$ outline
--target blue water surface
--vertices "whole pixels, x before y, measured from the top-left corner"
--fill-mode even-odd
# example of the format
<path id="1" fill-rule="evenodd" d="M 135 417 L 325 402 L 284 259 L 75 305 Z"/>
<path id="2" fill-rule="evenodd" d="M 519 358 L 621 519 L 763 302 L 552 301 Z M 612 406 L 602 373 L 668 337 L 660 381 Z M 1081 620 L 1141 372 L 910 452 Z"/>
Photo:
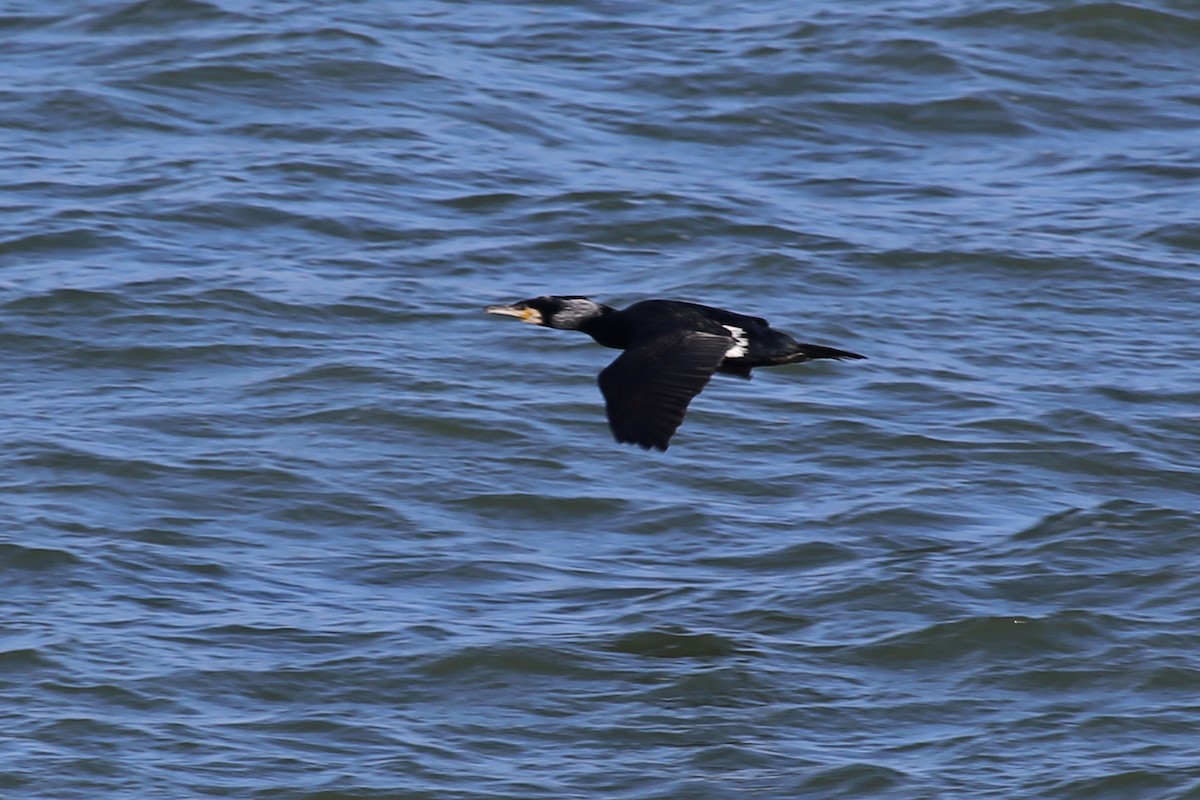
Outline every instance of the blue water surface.
<path id="1" fill-rule="evenodd" d="M 1200 796 L 1198 418 L 1200 19 L 1192 2 L 1154 2 L 558 3 L 146 1 L 0 4 L 0 707 L 0 794 L 7 798 L 822 798 L 1188 798 Z M 869 360 L 762 369 L 751 383 L 717 377 L 697 399 L 666 454 L 614 444 L 595 377 L 614 355 L 582 336 L 483 315 L 482 306 L 547 293 L 585 295 L 619 306 L 655 296 L 691 300 L 763 316 L 798 338 L 865 353 Z"/>

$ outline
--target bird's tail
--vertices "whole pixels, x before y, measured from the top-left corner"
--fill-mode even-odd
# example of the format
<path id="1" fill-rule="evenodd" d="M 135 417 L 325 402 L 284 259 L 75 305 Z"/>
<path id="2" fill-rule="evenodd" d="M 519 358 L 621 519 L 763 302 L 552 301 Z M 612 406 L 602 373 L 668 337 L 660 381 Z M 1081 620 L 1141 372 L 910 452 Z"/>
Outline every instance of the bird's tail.
<path id="1" fill-rule="evenodd" d="M 794 363 L 818 359 L 834 359 L 838 360 L 865 359 L 865 356 L 848 351 L 826 346 L 806 343 L 797 343 L 797 351 L 788 357 L 784 363 Z"/>

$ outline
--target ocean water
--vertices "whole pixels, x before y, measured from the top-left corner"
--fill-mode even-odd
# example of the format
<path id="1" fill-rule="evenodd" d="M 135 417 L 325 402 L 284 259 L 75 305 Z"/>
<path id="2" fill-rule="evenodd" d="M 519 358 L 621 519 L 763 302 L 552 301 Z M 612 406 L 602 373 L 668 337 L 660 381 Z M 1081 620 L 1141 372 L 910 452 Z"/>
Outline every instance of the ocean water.
<path id="1" fill-rule="evenodd" d="M 757 799 L 762 798 L 1200 798 L 1200 7 L 1185 0 L 733 3 L 180 0 L 0 4 L 0 797 L 17 798 Z M 763 316 L 800 339 L 863 352 L 870 360 L 761 370 L 752 382 L 714 378 L 664 455 L 614 444 L 594 379 L 614 355 L 583 336 L 482 315 L 481 307 L 544 293 L 585 294 L 617 306 L 652 297 L 687 299 Z"/>

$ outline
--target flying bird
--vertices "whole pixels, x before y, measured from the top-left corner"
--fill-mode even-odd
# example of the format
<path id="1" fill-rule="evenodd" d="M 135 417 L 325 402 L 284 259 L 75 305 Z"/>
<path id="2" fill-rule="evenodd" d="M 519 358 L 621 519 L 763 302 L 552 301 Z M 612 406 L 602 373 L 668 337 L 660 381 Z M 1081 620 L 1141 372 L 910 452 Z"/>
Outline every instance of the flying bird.
<path id="1" fill-rule="evenodd" d="M 541 296 L 512 304 L 485 307 L 487 313 L 516 317 L 524 322 L 554 329 L 579 330 L 591 336 L 599 345 L 625 351 L 599 374 L 599 385 L 605 399 L 608 421 L 616 441 L 666 451 L 692 400 L 717 372 L 750 380 L 753 368 L 805 362 L 816 359 L 862 359 L 866 356 L 832 347 L 797 342 L 791 336 L 771 328 L 766 320 L 700 304 L 670 300 L 645 300 L 621 310 L 578 296 Z"/>

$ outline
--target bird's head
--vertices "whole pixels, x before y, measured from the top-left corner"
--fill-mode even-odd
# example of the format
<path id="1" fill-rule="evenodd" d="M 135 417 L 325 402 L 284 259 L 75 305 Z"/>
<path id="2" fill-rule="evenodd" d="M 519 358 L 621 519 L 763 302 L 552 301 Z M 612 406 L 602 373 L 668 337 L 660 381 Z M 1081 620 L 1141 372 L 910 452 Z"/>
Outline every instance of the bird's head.
<path id="1" fill-rule="evenodd" d="M 573 330 L 580 329 L 590 321 L 603 316 L 606 307 L 583 296 L 542 296 L 507 305 L 488 306 L 484 309 L 486 313 L 513 316 L 525 322 L 551 328 Z"/>

